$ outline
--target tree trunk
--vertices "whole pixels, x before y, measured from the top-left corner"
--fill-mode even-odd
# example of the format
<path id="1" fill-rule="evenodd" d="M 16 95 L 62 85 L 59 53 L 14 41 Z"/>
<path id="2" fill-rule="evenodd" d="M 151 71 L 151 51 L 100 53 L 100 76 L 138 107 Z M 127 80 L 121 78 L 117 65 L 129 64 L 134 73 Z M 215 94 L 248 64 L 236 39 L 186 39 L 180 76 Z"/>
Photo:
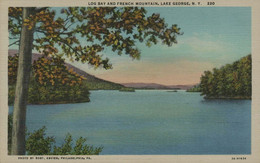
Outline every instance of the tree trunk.
<path id="1" fill-rule="evenodd" d="M 18 66 L 17 81 L 16 85 L 15 98 L 13 114 L 13 120 L 12 141 L 12 145 L 11 154 L 14 155 L 25 155 L 25 132 L 26 112 L 26 108 L 28 93 L 30 74 L 31 68 L 32 52 L 32 48 L 34 28 L 28 30 L 28 26 L 27 26 L 22 25 L 21 33 L 20 37 L 19 58 Z M 34 11 L 34 8 L 23 8 L 23 13 L 22 15 L 23 21 L 29 17 L 29 15 L 32 15 Z"/>

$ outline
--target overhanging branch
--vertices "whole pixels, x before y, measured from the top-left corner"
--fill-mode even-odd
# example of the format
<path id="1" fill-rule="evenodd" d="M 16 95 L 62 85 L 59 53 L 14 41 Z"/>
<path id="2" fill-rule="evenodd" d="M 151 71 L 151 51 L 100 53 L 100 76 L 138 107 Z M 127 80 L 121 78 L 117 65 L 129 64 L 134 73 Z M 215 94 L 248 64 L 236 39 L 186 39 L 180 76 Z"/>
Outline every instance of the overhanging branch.
<path id="1" fill-rule="evenodd" d="M 8 47 L 9 47 L 18 43 L 20 40 L 18 40 L 8 45 Z"/>

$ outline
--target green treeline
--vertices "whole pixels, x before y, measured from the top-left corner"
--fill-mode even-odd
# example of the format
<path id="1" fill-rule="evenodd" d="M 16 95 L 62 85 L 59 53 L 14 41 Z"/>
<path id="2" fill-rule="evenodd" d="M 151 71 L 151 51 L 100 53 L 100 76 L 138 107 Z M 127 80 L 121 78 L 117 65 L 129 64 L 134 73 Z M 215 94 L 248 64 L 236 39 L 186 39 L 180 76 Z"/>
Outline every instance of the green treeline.
<path id="1" fill-rule="evenodd" d="M 203 75 L 201 76 L 201 80 L 199 86 L 198 86 L 201 92 L 202 92 L 201 95 L 205 95 L 205 98 L 220 98 L 243 99 L 251 99 L 252 87 L 251 83 L 252 71 L 252 64 L 251 55 L 247 55 L 249 56 L 244 57 L 237 61 L 232 64 L 228 64 L 218 69 L 214 67 L 213 71 L 205 71 Z"/>
<path id="2" fill-rule="evenodd" d="M 67 86 L 67 85 L 54 86 L 50 85 L 43 86 L 38 83 L 32 78 L 30 82 L 28 97 L 27 102 L 30 104 L 48 104 L 67 103 L 88 102 L 90 101 L 88 88 L 82 84 L 82 85 Z M 8 104 L 11 105 L 13 104 L 15 96 L 15 85 L 9 85 L 8 98 Z"/>
<path id="3" fill-rule="evenodd" d="M 82 83 L 90 90 L 119 90 L 125 86 L 122 86 L 122 85 L 110 82 L 98 80 L 91 80 L 91 81 L 87 79 L 85 79 L 87 80 Z"/>

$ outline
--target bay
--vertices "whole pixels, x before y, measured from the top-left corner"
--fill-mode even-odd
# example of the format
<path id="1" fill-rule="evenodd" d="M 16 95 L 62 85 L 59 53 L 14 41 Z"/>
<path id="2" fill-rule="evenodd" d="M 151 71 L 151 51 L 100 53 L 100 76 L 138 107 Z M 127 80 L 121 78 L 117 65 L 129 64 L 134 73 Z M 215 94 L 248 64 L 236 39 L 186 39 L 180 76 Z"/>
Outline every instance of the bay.
<path id="1" fill-rule="evenodd" d="M 29 132 L 36 130 L 46 125 L 47 130 L 47 135 L 56 137 L 56 145 L 62 145 L 65 136 L 68 132 L 72 134 L 74 140 L 80 137 L 87 137 L 87 144 L 104 147 L 101 154 L 106 155 L 142 155 L 149 154 L 153 155 L 172 154 L 242 154 L 251 154 L 251 100 L 206 100 L 198 93 L 194 93 L 182 91 L 174 92 L 169 92 L 165 90 L 138 90 L 134 92 L 105 91 L 100 90 L 98 91 L 91 91 L 91 102 L 87 103 L 47 105 L 28 105 L 27 110 L 27 120 L 26 125 Z M 12 112 L 13 108 L 11 105 L 9 111 Z"/>

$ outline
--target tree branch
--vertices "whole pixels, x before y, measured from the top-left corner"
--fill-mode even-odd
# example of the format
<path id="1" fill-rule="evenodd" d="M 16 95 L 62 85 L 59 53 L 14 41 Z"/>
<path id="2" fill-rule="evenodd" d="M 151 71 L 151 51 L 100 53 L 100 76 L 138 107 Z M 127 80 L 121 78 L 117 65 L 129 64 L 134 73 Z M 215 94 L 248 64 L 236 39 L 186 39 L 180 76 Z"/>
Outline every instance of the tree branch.
<path id="1" fill-rule="evenodd" d="M 19 37 L 9 37 L 9 39 L 19 39 Z"/>
<path id="2" fill-rule="evenodd" d="M 49 7 L 43 7 L 39 8 L 36 8 L 35 12 L 40 12 L 47 9 Z"/>
<path id="3" fill-rule="evenodd" d="M 21 40 L 18 40 L 8 45 L 8 47 L 9 47 L 15 44 Z"/>

